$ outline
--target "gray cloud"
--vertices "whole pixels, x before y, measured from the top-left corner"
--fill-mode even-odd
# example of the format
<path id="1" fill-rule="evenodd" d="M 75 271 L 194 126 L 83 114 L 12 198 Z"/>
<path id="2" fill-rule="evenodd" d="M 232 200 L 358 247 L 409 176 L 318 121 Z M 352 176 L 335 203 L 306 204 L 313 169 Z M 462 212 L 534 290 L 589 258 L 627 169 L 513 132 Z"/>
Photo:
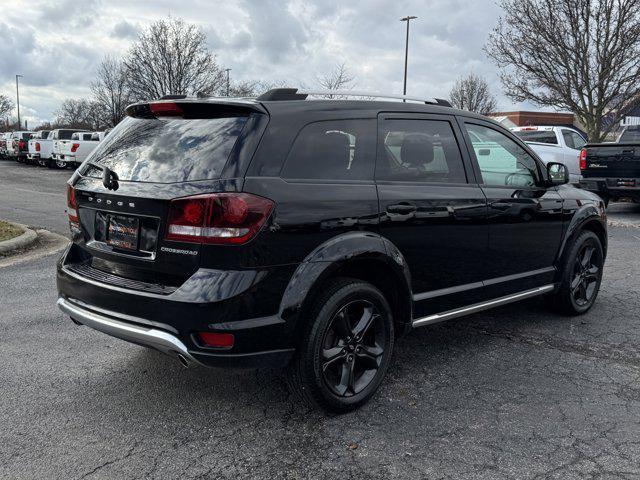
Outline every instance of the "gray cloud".
<path id="1" fill-rule="evenodd" d="M 62 98 L 87 95 L 95 68 L 105 55 L 121 56 L 140 30 L 153 21 L 172 15 L 200 25 L 207 34 L 208 43 L 221 65 L 232 68 L 232 77 L 237 80 L 285 81 L 289 85 L 313 85 L 317 76 L 344 61 L 357 77 L 358 88 L 387 92 L 400 92 L 402 85 L 405 25 L 398 20 L 409 13 L 419 17 L 411 26 L 409 94 L 446 97 L 456 77 L 472 70 L 488 78 L 500 100 L 500 108 L 512 106 L 502 95 L 495 69 L 482 53 L 482 47 L 500 12 L 493 0 L 471 2 L 459 0 L 353 0 L 346 2 L 339 0 L 184 0 L 177 6 L 175 0 L 157 0 L 153 2 L 133 2 L 126 0 L 4 0 L 0 28 L 0 94 L 14 91 L 13 80 L 15 73 L 23 74 L 25 112 L 33 112 L 34 118 L 51 118 Z M 20 12 L 29 12 L 29 21 L 25 22 Z"/>

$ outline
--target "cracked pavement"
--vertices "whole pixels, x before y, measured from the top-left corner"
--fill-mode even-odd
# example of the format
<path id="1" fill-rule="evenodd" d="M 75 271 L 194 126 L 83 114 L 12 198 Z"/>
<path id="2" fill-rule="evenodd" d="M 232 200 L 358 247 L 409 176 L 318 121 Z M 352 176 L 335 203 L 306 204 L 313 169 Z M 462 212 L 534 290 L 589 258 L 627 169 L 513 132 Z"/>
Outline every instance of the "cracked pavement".
<path id="1" fill-rule="evenodd" d="M 71 323 L 55 306 L 54 255 L 0 269 L 0 290 L 3 302 L 0 326 L 0 478 L 22 479 L 175 478 L 248 478 L 299 479 L 312 478 L 549 479 L 640 479 L 640 228 L 612 227 L 604 280 L 596 305 L 586 316 L 567 318 L 550 312 L 539 299 L 416 330 L 398 342 L 392 367 L 378 395 L 359 411 L 338 417 L 302 408 L 289 395 L 280 371 L 184 369 L 173 359 Z M 0 162 L 0 216 L 65 233 L 64 182 L 71 172 L 56 172 Z"/>

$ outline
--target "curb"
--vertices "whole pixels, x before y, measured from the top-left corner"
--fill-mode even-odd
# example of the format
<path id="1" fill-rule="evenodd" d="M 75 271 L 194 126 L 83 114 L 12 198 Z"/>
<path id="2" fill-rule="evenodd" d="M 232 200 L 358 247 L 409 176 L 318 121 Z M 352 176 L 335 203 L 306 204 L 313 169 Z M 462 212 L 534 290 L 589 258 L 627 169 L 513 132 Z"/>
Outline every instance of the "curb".
<path id="1" fill-rule="evenodd" d="M 24 225 L 11 222 L 5 222 L 24 230 L 24 233 L 11 239 L 0 242 L 0 255 L 6 255 L 15 250 L 24 248 L 32 244 L 37 238 L 37 233 L 33 230 Z"/>

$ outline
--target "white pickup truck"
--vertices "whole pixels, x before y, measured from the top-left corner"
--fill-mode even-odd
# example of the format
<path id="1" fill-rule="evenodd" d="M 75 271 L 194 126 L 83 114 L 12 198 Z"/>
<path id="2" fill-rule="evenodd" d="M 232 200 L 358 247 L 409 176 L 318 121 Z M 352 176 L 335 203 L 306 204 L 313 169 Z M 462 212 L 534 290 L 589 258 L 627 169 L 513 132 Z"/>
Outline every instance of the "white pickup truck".
<path id="1" fill-rule="evenodd" d="M 68 141 L 62 146 L 60 151 L 62 159 L 66 161 L 70 166 L 75 168 L 79 166 L 97 146 L 100 140 L 99 135 L 95 134 L 99 132 L 88 133 L 84 132 L 75 132 L 69 141 Z"/>
<path id="2" fill-rule="evenodd" d="M 90 140 L 92 132 L 65 129 L 63 130 L 53 131 L 52 166 L 63 169 L 70 165 L 71 160 L 75 162 L 75 158 L 72 159 L 67 157 L 71 154 L 72 143 L 78 143 L 78 138 Z"/>
<path id="3" fill-rule="evenodd" d="M 527 143 L 538 155 L 542 159 L 545 164 L 549 162 L 557 162 L 565 164 L 569 170 L 571 183 L 578 184 L 581 178 L 582 178 L 579 163 L 580 152 L 586 141 L 578 131 L 568 127 L 556 126 L 527 126 L 523 127 L 515 127 L 511 129 L 519 138 Z"/>
<path id="4" fill-rule="evenodd" d="M 44 166 L 51 159 L 51 149 L 43 149 L 43 146 L 48 142 L 48 138 L 50 131 L 46 130 L 41 130 L 35 132 L 31 139 L 28 142 L 27 163 L 32 163 Z"/>

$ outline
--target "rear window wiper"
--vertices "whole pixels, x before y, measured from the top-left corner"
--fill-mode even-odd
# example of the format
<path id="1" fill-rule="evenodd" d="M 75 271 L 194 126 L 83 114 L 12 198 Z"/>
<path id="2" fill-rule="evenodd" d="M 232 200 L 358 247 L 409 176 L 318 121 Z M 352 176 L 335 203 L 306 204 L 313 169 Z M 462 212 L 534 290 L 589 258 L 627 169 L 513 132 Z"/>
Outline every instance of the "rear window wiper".
<path id="1" fill-rule="evenodd" d="M 116 172 L 105 166 L 98 164 L 94 162 L 87 162 L 90 166 L 102 171 L 102 182 L 105 188 L 116 191 L 119 187 L 119 178 Z"/>

